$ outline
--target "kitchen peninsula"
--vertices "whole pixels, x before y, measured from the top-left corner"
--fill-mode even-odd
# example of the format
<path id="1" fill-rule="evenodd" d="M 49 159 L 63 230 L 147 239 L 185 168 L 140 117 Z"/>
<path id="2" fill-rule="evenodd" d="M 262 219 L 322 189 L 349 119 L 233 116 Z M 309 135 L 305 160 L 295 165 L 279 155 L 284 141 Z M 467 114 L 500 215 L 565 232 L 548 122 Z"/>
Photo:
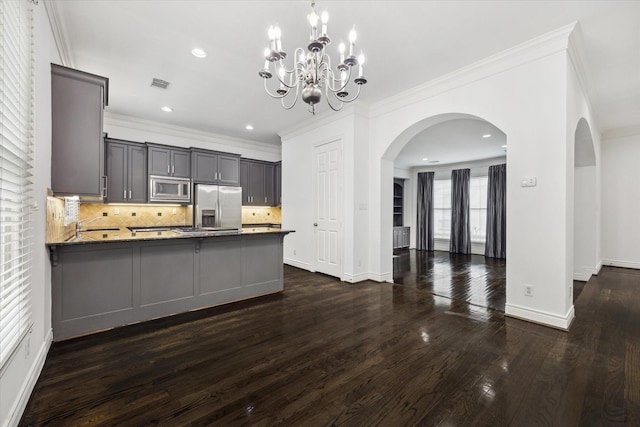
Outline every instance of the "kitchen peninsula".
<path id="1" fill-rule="evenodd" d="M 289 231 L 267 227 L 246 229 L 233 234 L 198 235 L 171 230 L 132 231 L 124 226 L 111 229 L 82 232 L 78 237 L 64 241 L 47 243 L 50 249 L 52 266 L 52 324 L 55 341 L 80 335 L 187 311 L 283 291 L 283 238 Z"/>

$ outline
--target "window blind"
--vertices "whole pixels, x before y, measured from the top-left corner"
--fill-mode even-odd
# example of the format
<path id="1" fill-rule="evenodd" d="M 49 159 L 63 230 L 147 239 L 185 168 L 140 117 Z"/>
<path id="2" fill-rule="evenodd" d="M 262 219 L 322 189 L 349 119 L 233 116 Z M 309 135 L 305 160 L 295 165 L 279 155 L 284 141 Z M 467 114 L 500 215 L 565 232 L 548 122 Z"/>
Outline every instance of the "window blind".
<path id="1" fill-rule="evenodd" d="M 5 365 L 32 324 L 31 293 L 32 271 L 32 229 L 31 218 L 33 151 L 33 77 L 34 73 L 33 42 L 33 6 L 30 0 L 1 0 L 0 5 L 0 368 Z"/>

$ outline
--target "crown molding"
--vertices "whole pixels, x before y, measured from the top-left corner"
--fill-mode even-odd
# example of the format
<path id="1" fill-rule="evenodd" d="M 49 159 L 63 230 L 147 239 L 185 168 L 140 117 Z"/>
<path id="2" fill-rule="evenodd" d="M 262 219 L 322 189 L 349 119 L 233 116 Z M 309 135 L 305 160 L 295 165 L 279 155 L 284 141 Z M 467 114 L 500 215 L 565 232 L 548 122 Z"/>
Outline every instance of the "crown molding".
<path id="1" fill-rule="evenodd" d="M 586 102 L 588 110 L 591 112 L 592 116 L 591 120 L 595 120 L 596 117 L 600 117 L 591 100 L 593 96 L 592 85 L 592 80 L 590 76 L 589 69 L 585 66 L 584 45 L 580 24 L 576 22 L 575 29 L 570 35 L 568 42 L 567 50 L 569 59 L 575 71 L 576 76 Z"/>
<path id="2" fill-rule="evenodd" d="M 211 144 L 212 143 L 228 146 L 234 149 L 242 149 L 253 150 L 271 154 L 281 155 L 281 147 L 276 145 L 247 140 L 234 137 L 167 124 L 120 114 L 105 111 L 104 116 L 104 121 L 105 125 L 111 125 L 141 131 L 160 133 L 166 135 L 180 137 Z"/>
<path id="3" fill-rule="evenodd" d="M 43 1 L 50 25 L 58 53 L 63 65 L 68 67 L 75 68 L 75 62 L 71 45 L 67 32 L 66 19 L 62 4 L 65 2 L 50 0 L 43 0 Z"/>
<path id="4" fill-rule="evenodd" d="M 376 117 L 421 101 L 471 83 L 525 64 L 567 49 L 570 36 L 576 25 L 576 21 L 555 30 L 488 57 L 452 72 L 417 86 L 376 103 L 371 106 L 371 117 Z"/>
<path id="5" fill-rule="evenodd" d="M 630 127 L 610 129 L 602 133 L 602 139 L 607 140 L 624 138 L 629 137 L 636 137 L 640 136 L 640 126 L 630 126 Z"/>
<path id="6" fill-rule="evenodd" d="M 370 113 L 368 105 L 357 100 L 337 113 L 332 110 L 327 111 L 303 121 L 299 124 L 284 130 L 278 133 L 282 140 L 289 139 L 300 135 L 312 130 L 335 122 L 351 116 L 358 116 L 366 118 L 370 118 Z"/>

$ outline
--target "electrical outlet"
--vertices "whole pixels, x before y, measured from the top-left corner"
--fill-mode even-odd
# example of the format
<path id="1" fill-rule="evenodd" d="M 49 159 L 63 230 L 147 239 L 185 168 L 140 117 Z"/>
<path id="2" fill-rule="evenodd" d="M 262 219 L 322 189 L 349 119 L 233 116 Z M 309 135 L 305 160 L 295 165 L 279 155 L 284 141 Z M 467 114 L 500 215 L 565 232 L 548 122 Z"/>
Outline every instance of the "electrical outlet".
<path id="1" fill-rule="evenodd" d="M 120 213 L 120 209 L 118 208 L 114 208 L 114 215 L 119 215 Z"/>
<path id="2" fill-rule="evenodd" d="M 533 297 L 533 285 L 529 284 L 525 284 L 525 296 Z"/>
<path id="3" fill-rule="evenodd" d="M 172 215 L 176 215 L 177 213 L 177 208 L 172 208 Z"/>

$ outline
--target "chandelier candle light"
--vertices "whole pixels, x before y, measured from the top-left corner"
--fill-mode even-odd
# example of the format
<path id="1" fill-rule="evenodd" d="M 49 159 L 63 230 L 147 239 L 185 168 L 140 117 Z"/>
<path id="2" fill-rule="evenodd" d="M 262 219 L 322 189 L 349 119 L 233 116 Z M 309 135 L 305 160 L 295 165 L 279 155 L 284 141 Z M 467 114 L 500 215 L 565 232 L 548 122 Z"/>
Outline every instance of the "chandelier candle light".
<path id="1" fill-rule="evenodd" d="M 323 89 L 328 105 L 335 111 L 341 110 L 344 104 L 353 101 L 359 97 L 361 86 L 367 83 L 363 73 L 364 56 L 361 52 L 357 59 L 354 54 L 356 37 L 355 27 L 350 31 L 348 56 L 345 57 L 346 49 L 344 43 L 340 43 L 339 48 L 340 59 L 335 71 L 331 66 L 331 57 L 324 51 L 331 41 L 327 33 L 328 14 L 325 10 L 319 18 L 315 11 L 315 1 L 311 1 L 311 13 L 307 16 L 310 27 L 310 40 L 306 51 L 302 48 L 296 48 L 294 55 L 294 63 L 292 68 L 287 68 L 285 62 L 287 54 L 282 47 L 281 32 L 280 28 L 271 26 L 268 31 L 270 43 L 264 53 L 265 57 L 264 68 L 258 73 L 264 80 L 265 91 L 273 98 L 280 99 L 283 107 L 288 110 L 294 107 L 300 95 L 305 103 L 309 104 L 309 111 L 315 115 L 315 106 L 321 101 Z M 349 98 L 347 87 L 351 79 L 352 69 L 359 64 L 358 76 L 353 80 L 357 88 L 356 93 Z M 278 81 L 275 93 L 269 90 L 267 81 L 275 75 Z M 284 100 L 294 98 L 288 105 Z M 318 25 L 321 21 L 320 33 L 318 35 Z M 287 96 L 296 93 L 293 97 Z"/>

